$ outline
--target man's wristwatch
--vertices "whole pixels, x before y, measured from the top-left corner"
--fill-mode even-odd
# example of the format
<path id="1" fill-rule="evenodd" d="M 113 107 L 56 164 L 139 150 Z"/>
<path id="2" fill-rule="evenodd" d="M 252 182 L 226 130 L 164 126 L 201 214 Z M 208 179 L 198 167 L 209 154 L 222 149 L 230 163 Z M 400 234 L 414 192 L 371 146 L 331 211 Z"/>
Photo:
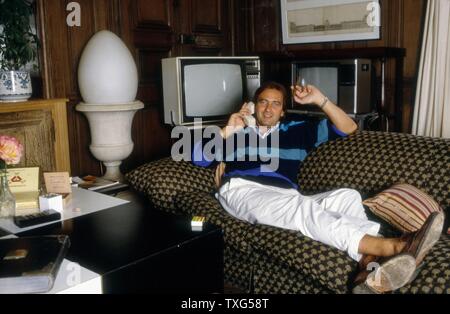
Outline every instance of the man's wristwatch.
<path id="1" fill-rule="evenodd" d="M 323 109 L 327 103 L 328 102 L 328 98 L 326 96 L 323 101 L 319 106 L 322 110 Z"/>

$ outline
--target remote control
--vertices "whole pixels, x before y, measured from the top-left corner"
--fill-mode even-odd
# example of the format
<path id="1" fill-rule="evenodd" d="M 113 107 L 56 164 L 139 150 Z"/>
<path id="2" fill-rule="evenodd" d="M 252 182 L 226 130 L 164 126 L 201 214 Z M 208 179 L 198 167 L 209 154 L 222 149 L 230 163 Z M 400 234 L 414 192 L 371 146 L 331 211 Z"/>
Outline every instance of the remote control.
<path id="1" fill-rule="evenodd" d="M 54 210 L 50 209 L 48 210 L 40 211 L 40 212 L 33 214 L 21 216 L 15 216 L 14 218 L 14 222 L 17 226 L 21 228 L 52 221 L 61 219 L 61 214 Z"/>

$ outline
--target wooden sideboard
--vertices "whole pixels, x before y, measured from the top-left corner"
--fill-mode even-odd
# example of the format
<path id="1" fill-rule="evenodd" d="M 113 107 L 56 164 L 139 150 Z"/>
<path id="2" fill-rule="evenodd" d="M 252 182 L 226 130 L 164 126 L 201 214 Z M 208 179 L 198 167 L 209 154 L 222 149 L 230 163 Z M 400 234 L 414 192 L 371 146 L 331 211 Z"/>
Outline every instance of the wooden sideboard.
<path id="1" fill-rule="evenodd" d="M 68 136 L 67 116 L 66 107 L 68 99 L 43 99 L 23 102 L 0 102 L 0 134 L 4 134 L 16 137 L 24 146 L 24 156 L 18 166 L 39 166 L 42 171 L 66 171 L 70 173 L 70 156 Z"/>

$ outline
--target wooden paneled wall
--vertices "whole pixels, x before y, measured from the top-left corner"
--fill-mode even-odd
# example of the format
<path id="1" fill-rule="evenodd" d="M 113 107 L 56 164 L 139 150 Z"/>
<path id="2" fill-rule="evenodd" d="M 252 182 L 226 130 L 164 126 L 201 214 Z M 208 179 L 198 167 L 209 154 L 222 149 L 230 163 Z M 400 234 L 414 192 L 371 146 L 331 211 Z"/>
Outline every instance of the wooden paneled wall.
<path id="1" fill-rule="evenodd" d="M 422 19 L 425 8 L 425 0 L 380 0 L 382 20 L 382 30 L 381 39 L 377 40 L 337 42 L 310 44 L 301 44 L 283 45 L 281 35 L 280 0 L 241 0 L 236 3 L 235 10 L 235 26 L 237 35 L 235 48 L 237 54 L 295 51 L 323 49 L 364 48 L 379 47 L 389 47 L 406 48 L 406 55 L 404 67 L 403 112 L 401 130 L 408 133 L 410 129 L 410 117 L 412 108 L 418 59 L 420 47 Z M 386 66 L 387 75 L 386 90 L 386 95 L 393 99 L 388 102 L 394 104 L 392 91 L 395 75 L 395 65 L 393 60 L 388 60 Z M 394 108 L 388 108 L 390 115 L 394 114 Z M 392 116 L 391 123 L 395 120 Z"/>
<path id="2" fill-rule="evenodd" d="M 182 55 L 227 55 L 231 53 L 231 47 L 230 12 L 231 2 L 223 0 L 78 0 L 81 10 L 81 26 L 68 26 L 66 22 L 68 0 L 37 0 L 38 27 L 42 41 L 41 70 L 43 85 L 43 94 L 45 98 L 53 98 L 64 97 L 69 99 L 68 110 L 68 124 L 71 155 L 72 175 L 92 174 L 100 175 L 103 169 L 99 162 L 89 152 L 90 136 L 89 124 L 83 114 L 76 111 L 75 107 L 81 100 L 77 82 L 77 71 L 79 59 L 84 47 L 90 38 L 98 31 L 106 29 L 115 33 L 124 40 L 135 58 L 139 74 L 139 86 L 137 98 L 145 103 L 145 108 L 137 112 L 133 122 L 132 135 L 135 146 L 133 153 L 121 166 L 123 173 L 148 161 L 169 155 L 171 143 L 170 128 L 163 123 L 162 114 L 163 109 L 161 75 L 161 58 Z M 182 34 L 191 41 L 182 44 L 179 39 Z"/>

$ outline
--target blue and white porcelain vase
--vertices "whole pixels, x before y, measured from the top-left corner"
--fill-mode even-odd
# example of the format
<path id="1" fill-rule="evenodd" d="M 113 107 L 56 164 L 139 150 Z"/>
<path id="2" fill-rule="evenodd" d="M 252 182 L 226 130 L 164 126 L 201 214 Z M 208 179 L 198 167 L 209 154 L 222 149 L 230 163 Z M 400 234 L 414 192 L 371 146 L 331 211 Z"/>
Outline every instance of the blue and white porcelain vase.
<path id="1" fill-rule="evenodd" d="M 14 102 L 25 101 L 29 99 L 32 94 L 32 90 L 31 77 L 29 71 L 0 71 L 0 101 L 9 102 Z"/>

